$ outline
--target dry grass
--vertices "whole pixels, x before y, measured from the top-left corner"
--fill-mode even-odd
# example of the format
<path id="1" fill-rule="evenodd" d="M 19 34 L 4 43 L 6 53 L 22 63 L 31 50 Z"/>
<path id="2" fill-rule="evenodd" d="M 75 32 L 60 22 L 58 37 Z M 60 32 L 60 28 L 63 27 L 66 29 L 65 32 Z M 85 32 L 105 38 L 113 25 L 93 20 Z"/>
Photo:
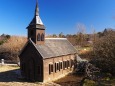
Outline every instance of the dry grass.
<path id="1" fill-rule="evenodd" d="M 25 43 L 26 43 L 27 39 L 26 37 L 14 36 L 11 37 L 11 38 L 7 40 L 7 42 L 0 46 L 1 52 L 12 52 L 10 51 L 15 52 L 16 52 L 20 50 L 21 50 Z"/>
<path id="2" fill-rule="evenodd" d="M 0 66 L 0 86 L 58 86 L 54 83 L 39 83 L 41 82 L 35 83 L 27 82 L 23 80 L 20 80 L 18 77 L 20 76 L 15 73 L 18 71 L 19 71 L 19 67 L 17 66 Z"/>
<path id="3" fill-rule="evenodd" d="M 81 79 L 82 81 L 83 76 L 79 75 L 81 76 L 70 74 L 62 78 L 55 81 L 54 82 L 62 86 L 79 86 Z"/>
<path id="4" fill-rule="evenodd" d="M 0 66 L 0 72 L 5 72 L 18 69 L 20 68 L 17 66 L 7 66 L 3 65 L 5 66 Z"/>

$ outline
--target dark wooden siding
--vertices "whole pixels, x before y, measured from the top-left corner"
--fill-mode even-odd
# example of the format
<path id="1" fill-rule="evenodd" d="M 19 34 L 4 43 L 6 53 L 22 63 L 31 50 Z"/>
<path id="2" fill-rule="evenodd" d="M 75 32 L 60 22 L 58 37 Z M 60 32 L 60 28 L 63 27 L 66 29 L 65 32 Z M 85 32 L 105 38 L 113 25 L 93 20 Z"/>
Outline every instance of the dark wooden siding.
<path id="1" fill-rule="evenodd" d="M 28 43 L 19 57 L 20 57 L 20 61 L 21 69 L 22 76 L 23 76 L 27 79 L 33 81 L 43 81 L 43 61 L 41 56 L 37 51 L 34 46 L 30 43 Z"/>

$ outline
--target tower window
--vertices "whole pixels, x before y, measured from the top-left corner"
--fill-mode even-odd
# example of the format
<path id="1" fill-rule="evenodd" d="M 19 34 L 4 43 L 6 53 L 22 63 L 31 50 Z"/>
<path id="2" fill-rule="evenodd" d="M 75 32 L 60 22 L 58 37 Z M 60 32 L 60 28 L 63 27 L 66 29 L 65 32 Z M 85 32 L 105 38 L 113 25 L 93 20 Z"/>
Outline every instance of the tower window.
<path id="1" fill-rule="evenodd" d="M 44 34 L 42 33 L 41 37 L 41 41 L 44 41 Z"/>
<path id="2" fill-rule="evenodd" d="M 40 34 L 38 32 L 37 40 L 40 41 Z"/>

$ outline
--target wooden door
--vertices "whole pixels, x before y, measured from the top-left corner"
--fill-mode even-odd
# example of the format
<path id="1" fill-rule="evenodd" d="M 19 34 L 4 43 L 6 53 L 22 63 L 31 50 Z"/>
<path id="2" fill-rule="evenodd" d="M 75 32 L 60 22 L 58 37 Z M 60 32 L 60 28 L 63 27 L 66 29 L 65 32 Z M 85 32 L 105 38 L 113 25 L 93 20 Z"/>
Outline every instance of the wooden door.
<path id="1" fill-rule="evenodd" d="M 26 74 L 27 72 L 26 76 L 27 74 L 27 79 L 31 81 L 35 81 L 35 65 L 33 64 L 35 64 L 33 59 L 29 60 L 27 67 L 26 65 L 27 70 Z"/>

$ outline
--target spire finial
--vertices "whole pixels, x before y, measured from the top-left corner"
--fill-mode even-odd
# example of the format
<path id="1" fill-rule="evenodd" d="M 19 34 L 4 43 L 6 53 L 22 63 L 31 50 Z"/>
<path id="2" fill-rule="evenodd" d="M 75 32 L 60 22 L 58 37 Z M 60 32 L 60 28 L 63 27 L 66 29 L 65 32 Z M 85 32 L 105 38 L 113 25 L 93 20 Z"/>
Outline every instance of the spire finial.
<path id="1" fill-rule="evenodd" d="M 38 16 L 39 14 L 38 2 L 38 0 L 36 0 L 36 5 L 35 12 L 35 16 Z"/>

